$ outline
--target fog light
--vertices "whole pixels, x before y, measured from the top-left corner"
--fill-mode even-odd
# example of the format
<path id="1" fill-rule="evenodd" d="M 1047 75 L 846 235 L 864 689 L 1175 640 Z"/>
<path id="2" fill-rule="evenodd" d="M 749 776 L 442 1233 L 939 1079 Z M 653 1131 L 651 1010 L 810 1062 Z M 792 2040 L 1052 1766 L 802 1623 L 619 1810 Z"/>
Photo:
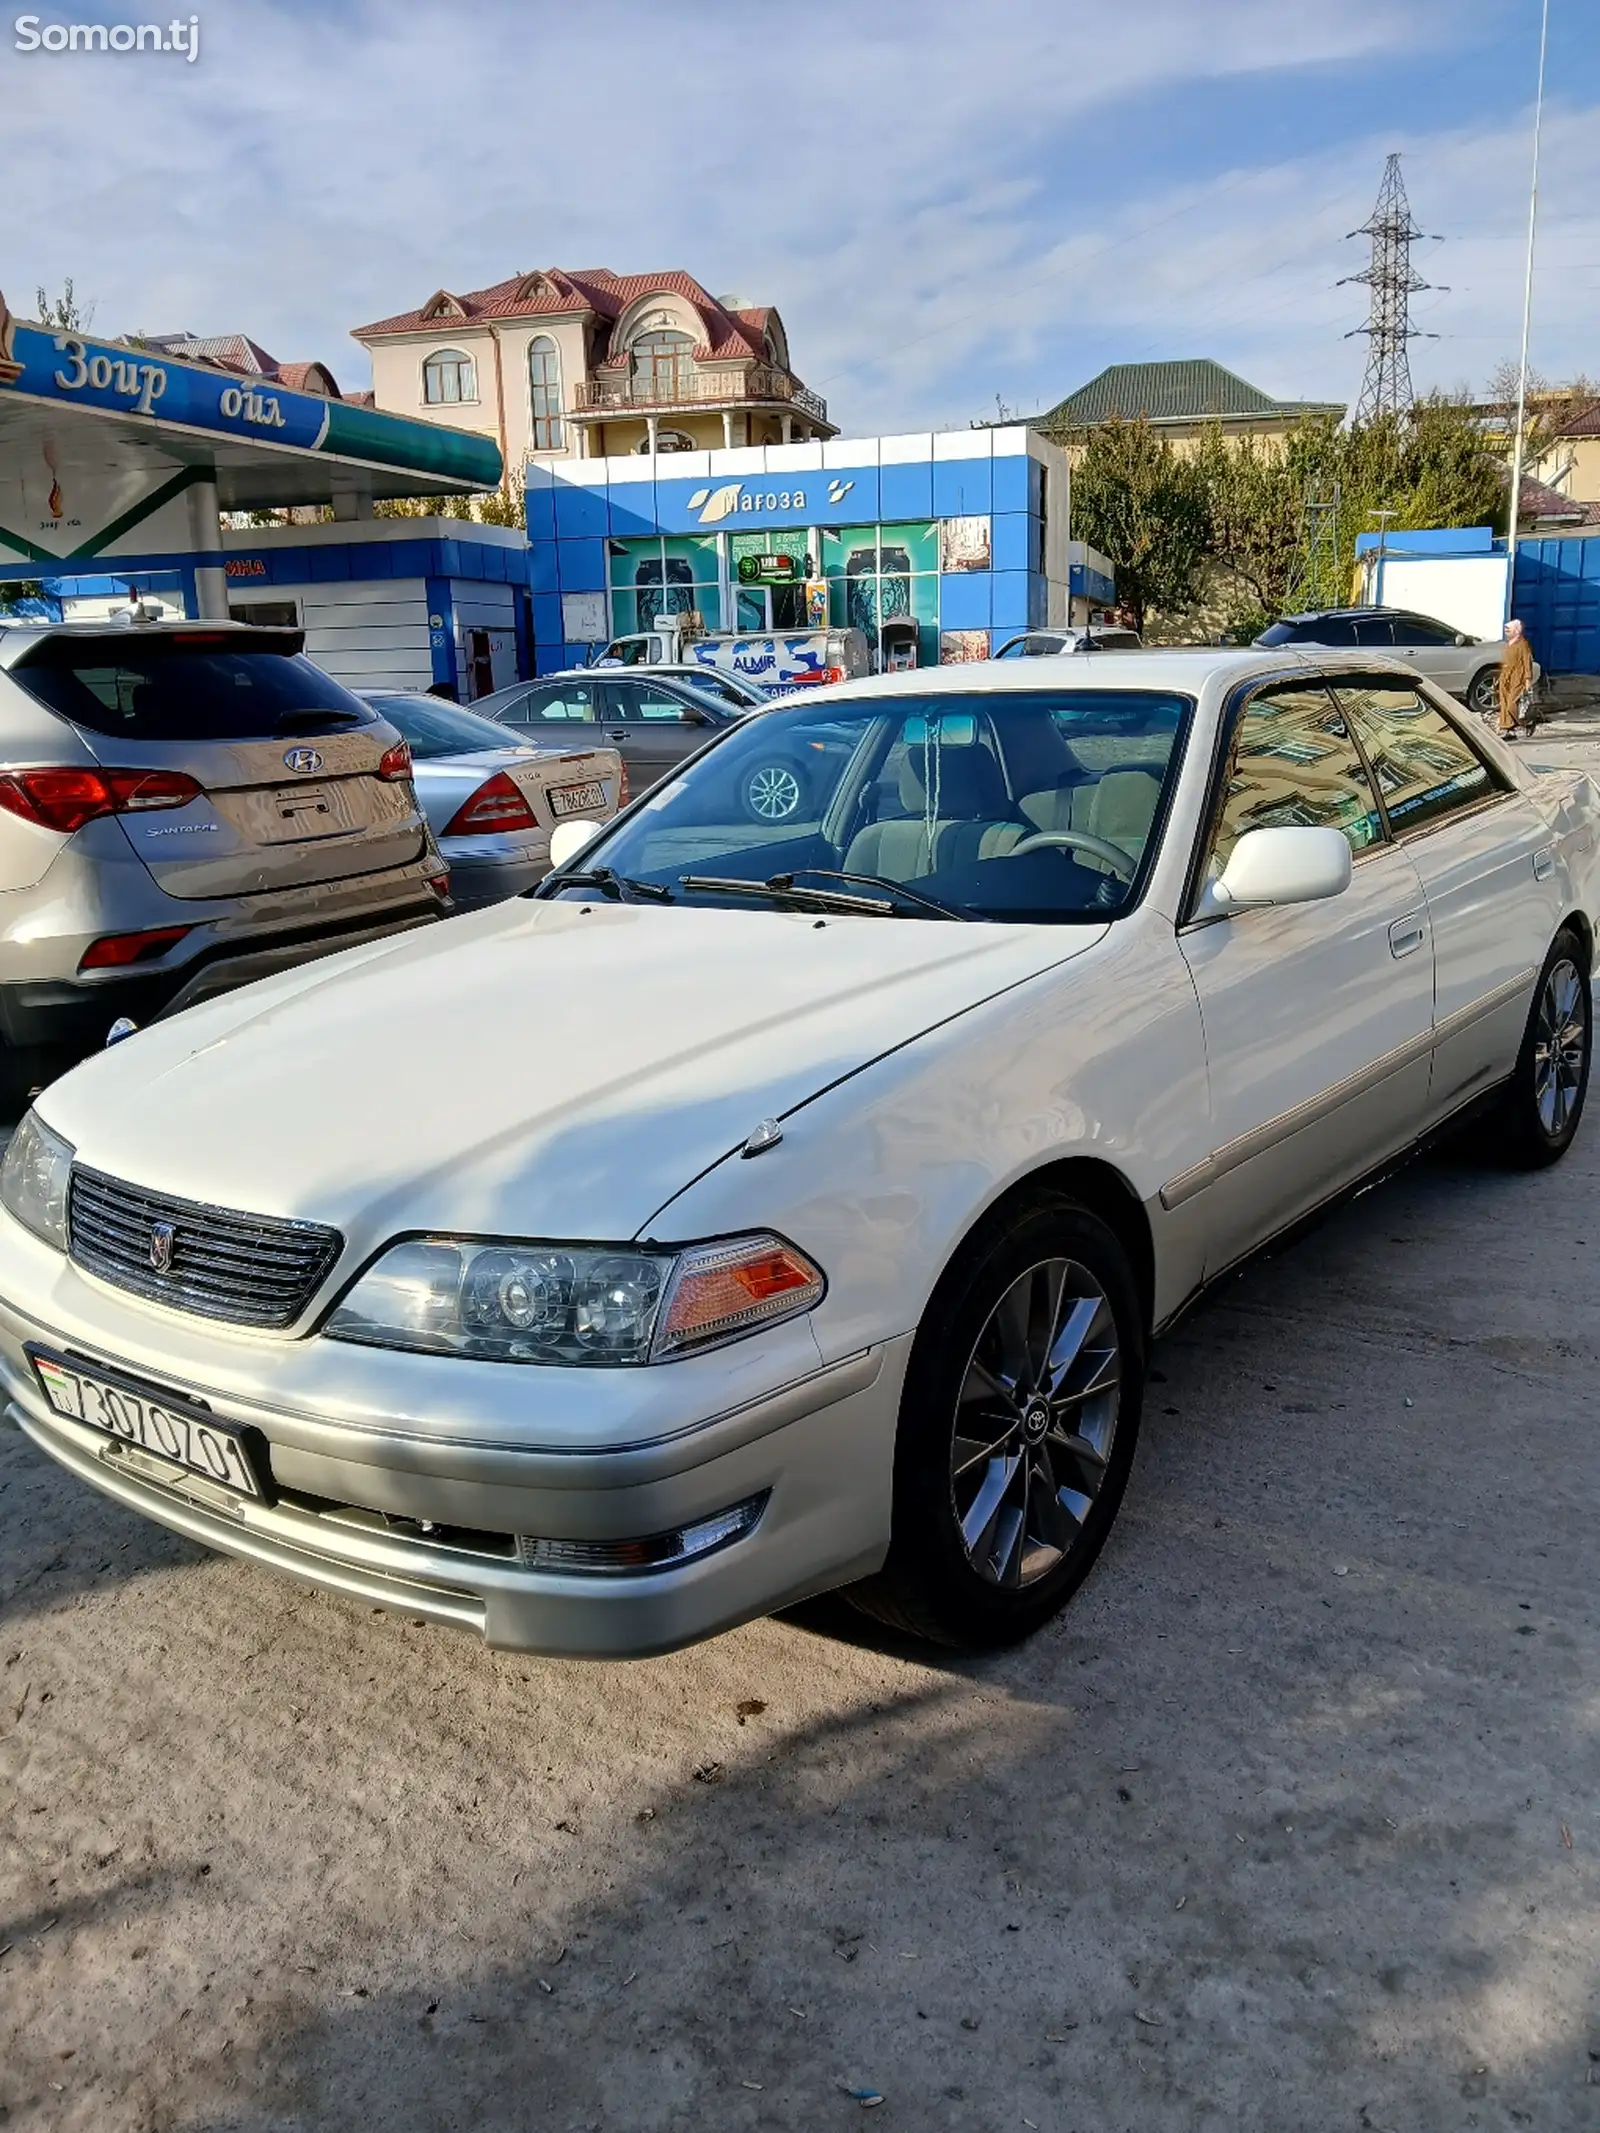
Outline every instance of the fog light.
<path id="1" fill-rule="evenodd" d="M 638 1575 L 676 1566 L 704 1557 L 752 1531 L 771 1497 L 768 1491 L 712 1516 L 647 1538 L 634 1540 L 576 1540 L 516 1535 L 517 1560 L 526 1566 L 581 1575 L 614 1576 Z"/>

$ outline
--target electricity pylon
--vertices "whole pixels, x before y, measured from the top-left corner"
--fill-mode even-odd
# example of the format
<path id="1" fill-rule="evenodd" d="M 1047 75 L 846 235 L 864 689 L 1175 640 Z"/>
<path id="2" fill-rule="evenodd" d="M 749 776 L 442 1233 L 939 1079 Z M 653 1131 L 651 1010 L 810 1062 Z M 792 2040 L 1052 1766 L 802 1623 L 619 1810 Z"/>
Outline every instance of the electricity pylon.
<path id="1" fill-rule="evenodd" d="M 1372 246 L 1367 270 L 1342 279 L 1338 285 L 1356 284 L 1368 286 L 1371 292 L 1368 323 L 1344 337 L 1368 336 L 1370 355 L 1352 419 L 1358 424 L 1386 414 L 1401 414 L 1411 406 L 1413 394 L 1408 351 L 1409 339 L 1428 336 L 1409 324 L 1409 297 L 1431 287 L 1411 265 L 1411 245 L 1426 234 L 1414 223 L 1400 170 L 1400 154 L 1389 154 L 1377 200 L 1368 221 L 1348 236 L 1367 236 Z"/>

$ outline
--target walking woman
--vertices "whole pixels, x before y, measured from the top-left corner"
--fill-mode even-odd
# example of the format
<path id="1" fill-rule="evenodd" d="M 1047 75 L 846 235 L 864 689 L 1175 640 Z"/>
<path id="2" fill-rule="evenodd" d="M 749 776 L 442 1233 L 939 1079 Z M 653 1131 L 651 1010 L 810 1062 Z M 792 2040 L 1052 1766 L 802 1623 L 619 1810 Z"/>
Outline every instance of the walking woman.
<path id="1" fill-rule="evenodd" d="M 1499 670 L 1498 687 L 1498 731 L 1503 738 L 1513 738 L 1520 727 L 1526 731 L 1534 677 L 1533 657 L 1521 621 L 1512 618 L 1505 626 L 1506 650 Z"/>

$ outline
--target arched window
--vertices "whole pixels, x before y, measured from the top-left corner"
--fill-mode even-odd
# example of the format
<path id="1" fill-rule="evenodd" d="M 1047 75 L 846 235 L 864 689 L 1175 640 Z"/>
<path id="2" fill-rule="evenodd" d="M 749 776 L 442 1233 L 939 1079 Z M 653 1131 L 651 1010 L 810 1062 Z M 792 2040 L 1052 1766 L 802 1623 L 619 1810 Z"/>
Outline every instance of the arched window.
<path id="1" fill-rule="evenodd" d="M 530 342 L 528 354 L 532 427 L 532 449 L 536 451 L 558 451 L 564 448 L 562 413 L 562 392 L 559 351 L 551 337 L 540 334 Z"/>
<path id="2" fill-rule="evenodd" d="M 635 338 L 630 347 L 631 373 L 637 396 L 660 403 L 686 399 L 691 396 L 693 372 L 691 353 L 693 342 L 689 333 L 656 328 Z"/>
<path id="3" fill-rule="evenodd" d="M 473 358 L 457 350 L 444 348 L 430 355 L 423 364 L 424 401 L 428 404 L 451 404 L 474 401 L 478 398 Z"/>

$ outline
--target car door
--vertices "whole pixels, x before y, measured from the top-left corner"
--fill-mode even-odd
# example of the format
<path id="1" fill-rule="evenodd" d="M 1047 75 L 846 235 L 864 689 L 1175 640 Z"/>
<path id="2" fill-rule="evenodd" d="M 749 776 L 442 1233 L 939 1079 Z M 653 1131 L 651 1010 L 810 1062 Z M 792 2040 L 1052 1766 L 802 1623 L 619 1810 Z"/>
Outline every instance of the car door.
<path id="1" fill-rule="evenodd" d="M 1426 897 L 1434 942 L 1436 1041 L 1428 1111 L 1441 1118 L 1511 1072 L 1519 1048 L 1535 979 L 1560 918 L 1554 849 L 1546 821 L 1473 744 L 1470 733 L 1419 687 L 1377 675 L 1335 677 L 1332 689 L 1373 769 L 1392 834 L 1416 869 Z"/>
<path id="2" fill-rule="evenodd" d="M 1450 693 L 1464 695 L 1481 656 L 1475 643 L 1463 647 L 1457 643 L 1457 632 L 1429 618 L 1400 613 L 1393 618 L 1394 655 Z"/>
<path id="3" fill-rule="evenodd" d="M 539 747 L 596 746 L 600 740 L 596 729 L 602 714 L 602 685 L 597 677 L 586 675 L 579 677 L 563 677 L 532 687 L 525 695 L 495 713 L 495 721 L 517 739 Z"/>
<path id="4" fill-rule="evenodd" d="M 1432 958 L 1426 902 L 1409 854 L 1389 839 L 1368 772 L 1334 701 L 1320 680 L 1267 686 L 1235 707 L 1220 787 L 1205 831 L 1196 891 L 1221 872 L 1238 838 L 1253 828 L 1301 824 L 1337 827 L 1352 843 L 1350 887 L 1325 901 L 1189 922 L 1178 937 L 1198 995 L 1205 1036 L 1211 1107 L 1211 1154 L 1161 1193 L 1168 1207 L 1203 1192 L 1208 1272 L 1217 1272 L 1406 1143 L 1420 1128 L 1427 1097 L 1433 1002 Z"/>
<path id="5" fill-rule="evenodd" d="M 719 716 L 708 708 L 700 718 L 692 714 L 687 698 L 645 675 L 621 677 L 611 672 L 606 678 L 604 719 L 607 740 L 621 752 L 630 772 L 630 791 L 637 797 L 708 740 Z"/>

